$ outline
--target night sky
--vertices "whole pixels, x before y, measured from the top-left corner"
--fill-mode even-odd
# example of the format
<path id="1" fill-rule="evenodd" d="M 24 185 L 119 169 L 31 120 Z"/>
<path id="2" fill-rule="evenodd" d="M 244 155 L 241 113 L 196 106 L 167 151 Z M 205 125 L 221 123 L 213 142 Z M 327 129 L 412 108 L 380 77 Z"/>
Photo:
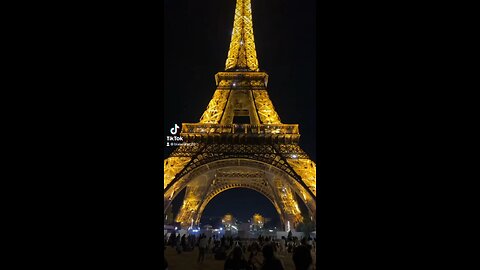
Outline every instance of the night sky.
<path id="1" fill-rule="evenodd" d="M 193 1 L 164 0 L 164 104 L 165 108 L 164 135 L 169 135 L 169 129 L 176 124 L 198 122 L 216 90 L 214 76 L 217 72 L 224 71 L 233 25 L 236 0 L 217 0 Z M 315 1 L 252 0 L 252 11 L 255 43 L 260 70 L 269 73 L 268 93 L 283 124 L 299 124 L 301 137 L 299 143 L 312 160 L 316 161 L 316 106 L 315 102 L 316 88 L 316 56 Z M 205 215 L 220 216 L 230 212 L 242 219 L 251 217 L 252 211 L 263 214 L 278 221 L 278 216 L 272 204 L 257 192 L 245 189 L 233 189 L 220 194 L 210 202 L 205 211 Z M 170 147 L 165 147 L 164 159 L 174 150 Z M 181 200 L 177 197 L 174 201 L 174 210 L 179 207 Z M 241 201 L 244 207 L 236 207 Z"/>

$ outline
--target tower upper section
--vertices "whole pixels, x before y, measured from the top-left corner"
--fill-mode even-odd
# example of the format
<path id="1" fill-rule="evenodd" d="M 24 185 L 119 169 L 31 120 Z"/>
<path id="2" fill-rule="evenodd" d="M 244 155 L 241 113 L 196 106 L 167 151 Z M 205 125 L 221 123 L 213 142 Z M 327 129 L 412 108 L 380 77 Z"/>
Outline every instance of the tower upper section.
<path id="1" fill-rule="evenodd" d="M 289 144 L 298 142 L 300 136 L 297 124 L 283 124 L 280 119 L 267 92 L 268 75 L 264 72 L 259 71 L 254 42 L 252 22 L 251 0 L 237 0 L 234 21 L 234 27 L 226 64 L 226 71 L 219 72 L 215 75 L 215 79 L 217 88 L 213 96 L 198 123 L 183 123 L 181 135 L 186 142 L 212 142 L 247 143 L 260 143 L 269 142 Z"/>
<path id="2" fill-rule="evenodd" d="M 226 71 L 259 71 L 254 40 L 252 16 L 251 0 L 237 0 L 232 35 L 225 68 Z"/>

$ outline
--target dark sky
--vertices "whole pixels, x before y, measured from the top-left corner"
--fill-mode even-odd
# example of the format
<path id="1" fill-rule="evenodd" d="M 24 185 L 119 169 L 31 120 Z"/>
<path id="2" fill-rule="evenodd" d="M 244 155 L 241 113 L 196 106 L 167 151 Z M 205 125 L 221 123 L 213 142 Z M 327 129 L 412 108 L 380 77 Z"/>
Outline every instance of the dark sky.
<path id="1" fill-rule="evenodd" d="M 176 124 L 198 122 L 213 95 L 215 88 L 214 74 L 223 70 L 228 51 L 234 19 L 235 0 L 207 0 L 203 1 L 193 0 L 164 0 L 164 104 L 165 108 L 164 135 L 168 135 L 168 130 Z M 290 124 L 299 124 L 301 137 L 300 144 L 307 154 L 316 162 L 316 101 L 316 56 L 315 1 L 252 0 L 252 11 L 255 43 L 260 70 L 269 73 L 268 91 L 273 104 L 283 123 Z M 245 197 L 246 193 L 253 198 L 263 196 L 255 192 L 237 190 L 237 192 L 230 191 L 233 204 L 236 199 Z M 173 148 L 165 147 L 164 157 L 166 158 Z M 209 206 L 215 204 L 213 199 Z M 273 208 L 271 204 L 267 207 Z"/>

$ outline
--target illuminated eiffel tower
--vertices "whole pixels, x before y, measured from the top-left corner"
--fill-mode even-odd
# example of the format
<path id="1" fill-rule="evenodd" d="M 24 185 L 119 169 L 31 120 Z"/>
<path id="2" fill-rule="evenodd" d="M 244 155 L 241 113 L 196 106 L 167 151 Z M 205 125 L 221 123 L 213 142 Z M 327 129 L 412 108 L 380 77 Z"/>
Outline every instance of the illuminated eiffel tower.
<path id="1" fill-rule="evenodd" d="M 286 230 L 294 229 L 295 225 L 303 220 L 294 193 L 304 202 L 313 221 L 316 219 L 316 165 L 299 146 L 299 128 L 297 124 L 283 124 L 270 99 L 267 91 L 268 75 L 264 72 L 259 71 L 254 40 L 251 5 L 250 0 L 237 0 L 232 35 L 224 72 L 220 72 L 215 75 L 217 88 L 199 123 L 183 123 L 181 132 L 184 142 L 164 162 L 164 212 L 180 191 L 186 188 L 184 202 L 176 219 L 184 229 L 198 224 L 204 209 L 210 200 L 223 191 L 234 188 L 248 188 L 258 191 L 269 199 L 275 207 Z"/>

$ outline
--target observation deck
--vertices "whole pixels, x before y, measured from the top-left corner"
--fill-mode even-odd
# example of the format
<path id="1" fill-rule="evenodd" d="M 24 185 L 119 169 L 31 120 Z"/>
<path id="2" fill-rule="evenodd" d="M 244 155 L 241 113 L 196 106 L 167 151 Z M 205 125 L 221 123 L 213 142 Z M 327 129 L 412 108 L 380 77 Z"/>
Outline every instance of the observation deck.
<path id="1" fill-rule="evenodd" d="M 213 143 L 222 142 L 245 143 L 282 143 L 286 144 L 291 143 L 298 143 L 300 135 L 299 132 L 298 124 L 262 124 L 258 125 L 246 124 L 230 124 L 226 125 L 216 124 L 183 123 L 180 135 L 181 135 L 185 142 L 200 142 Z"/>

